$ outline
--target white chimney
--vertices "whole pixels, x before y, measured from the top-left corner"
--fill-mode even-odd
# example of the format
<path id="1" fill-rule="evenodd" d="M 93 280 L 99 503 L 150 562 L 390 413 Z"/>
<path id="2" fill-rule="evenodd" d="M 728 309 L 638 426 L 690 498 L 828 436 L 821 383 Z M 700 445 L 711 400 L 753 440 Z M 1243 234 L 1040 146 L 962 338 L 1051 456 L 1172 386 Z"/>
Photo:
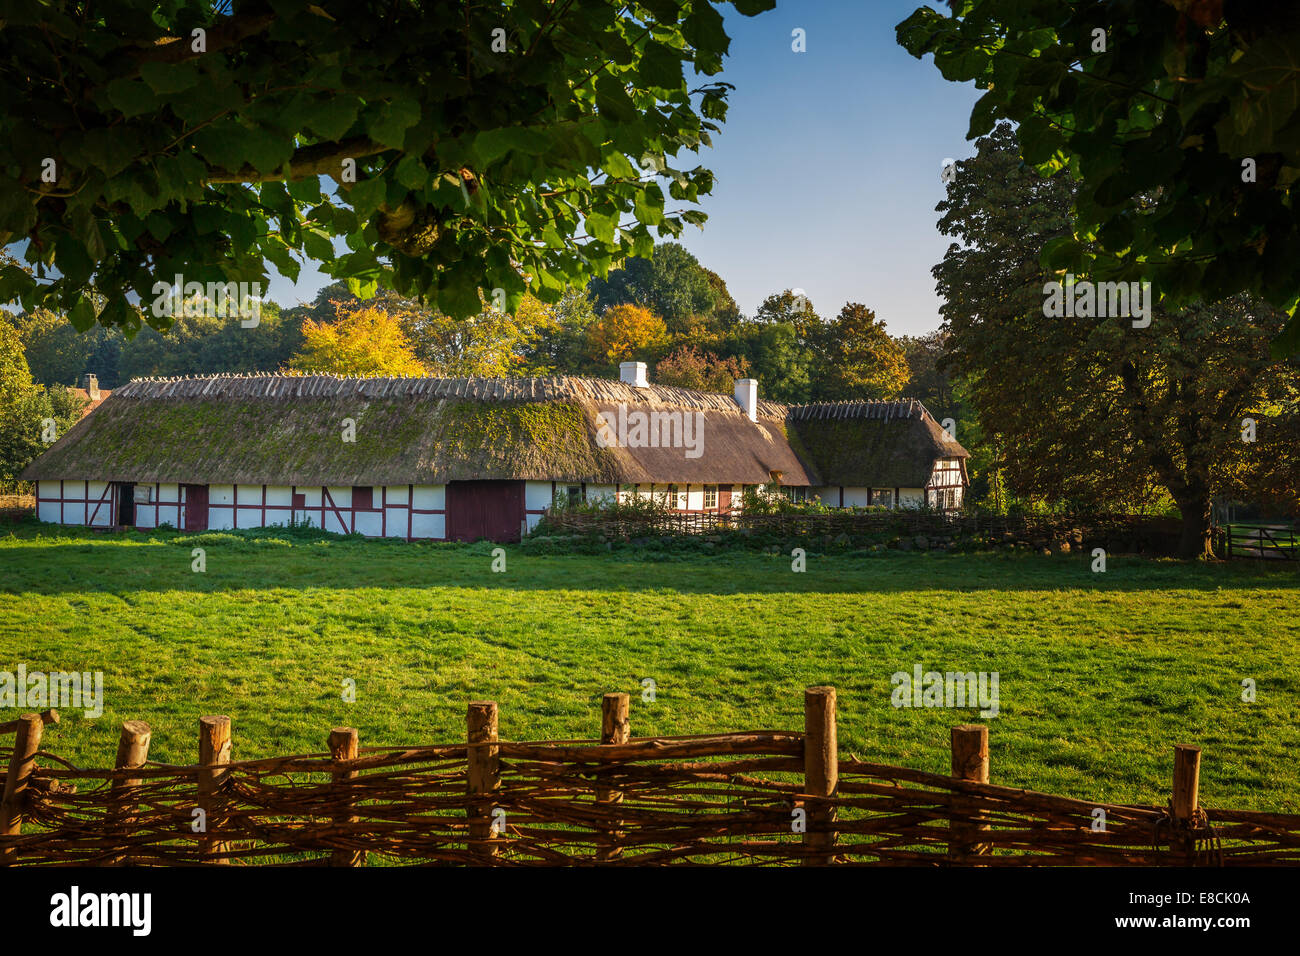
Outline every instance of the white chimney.
<path id="1" fill-rule="evenodd" d="M 742 379 L 735 381 L 734 399 L 751 422 L 757 421 L 758 381 L 754 379 Z"/>
<path id="2" fill-rule="evenodd" d="M 637 362 L 629 361 L 620 363 L 620 381 L 642 389 L 648 387 L 647 366 L 645 362 Z"/>
<path id="3" fill-rule="evenodd" d="M 94 401 L 98 401 L 101 396 L 96 375 L 87 373 L 83 377 L 83 384 L 90 400 Z"/>

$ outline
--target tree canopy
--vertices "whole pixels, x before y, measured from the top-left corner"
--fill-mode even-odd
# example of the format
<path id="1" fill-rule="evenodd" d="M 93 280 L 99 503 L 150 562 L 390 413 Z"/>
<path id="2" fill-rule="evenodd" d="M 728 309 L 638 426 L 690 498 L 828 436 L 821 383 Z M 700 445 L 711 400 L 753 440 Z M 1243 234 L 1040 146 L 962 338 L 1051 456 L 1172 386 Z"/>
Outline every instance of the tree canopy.
<path id="1" fill-rule="evenodd" d="M 1208 550 L 1212 496 L 1272 483 L 1300 408 L 1296 369 L 1270 355 L 1268 343 L 1284 324 L 1285 314 L 1241 294 L 1215 303 L 1195 302 L 1177 313 L 1156 308 L 1147 327 L 1135 327 L 1129 315 L 1045 316 L 1045 286 L 1056 277 L 1041 266 L 1037 250 L 1069 229 L 1072 183 L 1064 174 L 1045 179 L 1023 163 L 1010 124 L 999 124 L 991 136 L 979 139 L 977 157 L 961 163 L 940 207 L 940 231 L 957 239 L 936 269 L 952 366 L 965 379 L 983 431 L 996 446 L 1011 489 L 1020 496 L 1117 510 L 1152 501 L 1162 490 L 1173 498 L 1184 518 L 1182 551 L 1191 558 Z"/>
<path id="2" fill-rule="evenodd" d="M 897 27 L 899 42 L 917 57 L 931 52 L 945 79 L 973 82 L 985 92 L 973 108 L 968 136 L 973 140 L 990 132 L 999 118 L 1017 123 L 1024 159 L 1047 175 L 1066 168 L 1077 183 L 1072 228 L 1041 251 L 1046 266 L 1099 280 L 1148 281 L 1172 307 L 1197 300 L 1216 301 L 1238 292 L 1251 293 L 1294 315 L 1274 346 L 1280 353 L 1300 351 L 1300 268 L 1300 220 L 1292 194 L 1300 173 L 1300 6 L 1291 0 L 1172 0 L 1116 3 L 1099 0 L 961 0 L 950 17 L 923 6 Z"/>
<path id="3" fill-rule="evenodd" d="M 129 295 L 150 302 L 158 282 L 267 282 L 271 265 L 293 280 L 304 258 L 363 293 L 388 284 L 405 296 L 428 297 L 448 316 L 469 317 L 498 289 L 512 313 L 528 288 L 547 302 L 630 255 L 649 255 L 656 234 L 670 237 L 705 216 L 690 204 L 713 187 L 709 169 L 674 167 L 677 155 L 707 147 L 726 114 L 729 84 L 714 81 L 730 43 L 716 0 L 484 0 L 466 5 L 420 0 L 398 5 L 367 0 L 195 0 L 17 3 L 0 2 L 0 76 L 11 104 L 0 116 L 0 246 L 21 243 L 29 271 L 11 263 L 0 268 L 0 300 L 65 312 L 79 330 L 95 323 L 137 329 L 142 317 Z M 744 16 L 772 8 L 775 0 L 730 0 Z M 143 320 L 162 329 L 171 319 L 144 309 Z"/>

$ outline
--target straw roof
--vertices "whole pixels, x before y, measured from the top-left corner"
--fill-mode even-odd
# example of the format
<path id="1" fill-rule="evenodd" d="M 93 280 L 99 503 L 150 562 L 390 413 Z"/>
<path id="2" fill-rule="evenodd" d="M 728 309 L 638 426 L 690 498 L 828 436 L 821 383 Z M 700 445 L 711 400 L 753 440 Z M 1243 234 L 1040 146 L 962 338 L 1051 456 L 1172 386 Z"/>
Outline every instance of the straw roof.
<path id="1" fill-rule="evenodd" d="M 353 378 L 331 375 L 254 374 L 135 380 L 117 389 L 22 473 L 24 480 L 67 479 L 155 482 L 323 485 L 440 484 L 450 481 L 485 479 L 626 483 L 759 484 L 778 476 L 783 485 L 923 487 L 937 457 L 968 457 L 966 450 L 951 440 L 919 402 L 852 402 L 791 406 L 760 400 L 755 423 L 748 420 L 731 396 L 653 385 L 642 389 L 621 381 L 571 377 L 521 378 Z M 597 440 L 598 414 L 616 422 L 620 409 L 696 415 L 700 454 L 690 458 L 685 447 L 603 447 Z M 355 441 L 342 439 L 346 419 L 354 423 Z"/>
<path id="2" fill-rule="evenodd" d="M 23 472 L 24 480 L 73 479 L 149 482 L 345 485 L 427 483 L 483 479 L 658 483 L 761 483 L 780 471 L 784 484 L 811 485 L 814 477 L 794 453 L 784 435 L 785 406 L 761 401 L 756 424 L 748 420 L 730 396 L 657 386 L 638 388 L 624 382 L 567 377 L 503 379 L 475 378 L 349 378 L 340 376 L 259 374 L 135 380 L 118 389 Z M 620 405 L 647 411 L 700 413 L 703 455 L 691 458 L 685 448 L 604 448 L 596 441 L 597 413 L 617 414 Z M 344 419 L 355 422 L 355 442 L 343 441 Z"/>
<path id="3" fill-rule="evenodd" d="M 842 402 L 789 406 L 788 421 L 792 442 L 806 460 L 813 461 L 824 485 L 891 488 L 922 488 L 928 483 L 935 461 L 941 458 L 968 458 L 970 453 L 950 437 L 919 400 Z"/>

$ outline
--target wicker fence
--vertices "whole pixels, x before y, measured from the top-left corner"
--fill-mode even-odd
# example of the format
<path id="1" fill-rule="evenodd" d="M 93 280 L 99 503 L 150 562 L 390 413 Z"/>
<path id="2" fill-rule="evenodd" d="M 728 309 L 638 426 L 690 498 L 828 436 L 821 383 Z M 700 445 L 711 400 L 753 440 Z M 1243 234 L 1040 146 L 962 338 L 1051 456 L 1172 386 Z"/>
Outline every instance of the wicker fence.
<path id="1" fill-rule="evenodd" d="M 953 728 L 951 777 L 868 763 L 837 751 L 834 688 L 810 688 L 805 695 L 805 729 L 643 739 L 630 737 L 627 694 L 604 697 L 601 740 L 518 743 L 498 739 L 496 704 L 470 703 L 465 743 L 407 748 L 359 748 L 356 730 L 338 728 L 329 735 L 329 753 L 233 762 L 229 717 L 200 718 L 198 765 L 173 766 L 147 762 L 150 728 L 137 720 L 123 724 L 115 770 L 79 770 L 40 749 L 43 725 L 58 715 L 28 715 L 0 728 L 15 735 L 0 813 L 0 862 L 7 864 L 172 865 L 267 863 L 348 866 L 376 863 L 466 865 L 785 864 L 977 865 L 1300 865 L 1300 816 L 1206 809 L 1198 805 L 1199 749 L 1175 747 L 1171 798 L 1167 807 L 1110 805 L 990 785 L 987 726 Z"/>

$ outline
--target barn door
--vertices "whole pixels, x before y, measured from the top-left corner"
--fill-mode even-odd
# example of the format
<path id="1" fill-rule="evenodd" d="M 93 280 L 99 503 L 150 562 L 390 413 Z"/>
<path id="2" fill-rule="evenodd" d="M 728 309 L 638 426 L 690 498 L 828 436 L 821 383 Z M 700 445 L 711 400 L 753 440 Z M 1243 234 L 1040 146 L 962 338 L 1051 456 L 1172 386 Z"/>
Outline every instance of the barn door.
<path id="1" fill-rule="evenodd" d="M 472 541 L 485 538 L 495 542 L 518 542 L 521 537 L 521 524 L 525 518 L 524 481 L 461 481 L 448 483 L 446 487 L 446 518 L 447 536 L 449 540 Z"/>
<path id="2" fill-rule="evenodd" d="M 182 486 L 185 504 L 185 530 L 198 531 L 206 530 L 208 526 L 208 487 L 204 485 L 192 485 L 188 484 Z"/>

